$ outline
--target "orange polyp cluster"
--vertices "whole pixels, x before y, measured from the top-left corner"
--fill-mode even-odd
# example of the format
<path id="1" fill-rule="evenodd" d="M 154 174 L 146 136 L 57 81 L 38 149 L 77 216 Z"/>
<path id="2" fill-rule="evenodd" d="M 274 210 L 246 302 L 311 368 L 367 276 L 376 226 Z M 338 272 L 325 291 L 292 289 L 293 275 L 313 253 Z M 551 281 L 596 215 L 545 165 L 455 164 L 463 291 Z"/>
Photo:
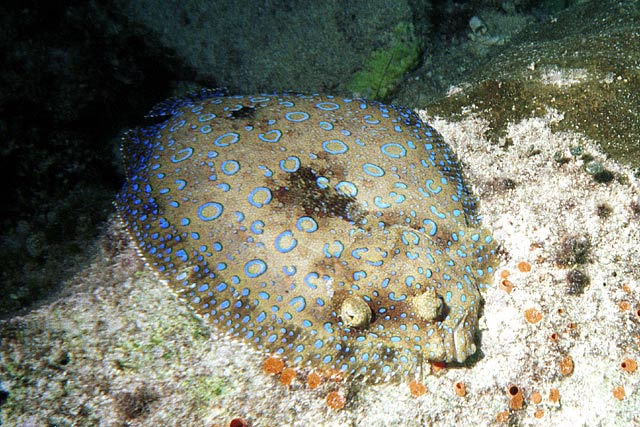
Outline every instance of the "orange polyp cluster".
<path id="1" fill-rule="evenodd" d="M 432 374 L 436 374 L 440 372 L 446 368 L 446 363 L 444 362 L 430 362 L 431 368 L 431 372 Z"/>
<path id="2" fill-rule="evenodd" d="M 510 271 L 505 269 L 500 271 L 499 276 L 501 280 L 499 282 L 499 288 L 506 292 L 506 293 L 510 293 L 513 291 L 514 287 L 513 283 L 507 278 L 510 276 Z"/>
<path id="3" fill-rule="evenodd" d="M 535 324 L 541 321 L 543 317 L 542 313 L 537 309 L 532 307 L 526 310 L 525 309 L 524 315 L 528 323 Z"/>
<path id="4" fill-rule="evenodd" d="M 307 385 L 310 389 L 314 389 L 318 387 L 322 382 L 322 376 L 318 373 L 314 371 L 314 372 L 309 373 L 307 377 Z"/>
<path id="5" fill-rule="evenodd" d="M 623 386 L 615 386 L 613 390 L 613 395 L 616 399 L 620 400 L 624 400 L 624 399 L 626 395 L 625 390 Z"/>
<path id="6" fill-rule="evenodd" d="M 537 409 L 534 413 L 534 417 L 538 419 L 542 418 L 544 415 L 544 411 L 541 409 Z"/>
<path id="7" fill-rule="evenodd" d="M 454 385 L 454 389 L 457 396 L 462 397 L 466 396 L 466 386 L 464 382 L 458 382 Z"/>
<path id="8" fill-rule="evenodd" d="M 626 358 L 621 362 L 620 366 L 622 370 L 628 373 L 632 373 L 636 371 L 637 367 L 637 363 L 634 360 L 630 358 Z"/>
<path id="9" fill-rule="evenodd" d="M 519 410 L 522 408 L 524 400 L 521 388 L 516 385 L 510 385 L 507 390 L 509 398 L 509 407 L 514 410 Z"/>
<path id="10" fill-rule="evenodd" d="M 552 388 L 549 392 L 549 401 L 553 403 L 558 403 L 560 399 L 560 394 L 558 389 Z"/>
<path id="11" fill-rule="evenodd" d="M 340 392 L 336 391 L 332 391 L 327 395 L 326 399 L 326 403 L 328 407 L 335 410 L 339 410 L 343 408 L 346 404 L 346 399 Z"/>
<path id="12" fill-rule="evenodd" d="M 291 385 L 296 378 L 297 374 L 295 370 L 292 368 L 287 368 L 284 368 L 280 377 L 280 382 L 284 385 L 288 386 Z"/>
<path id="13" fill-rule="evenodd" d="M 574 363 L 571 357 L 569 356 L 565 356 L 560 362 L 559 367 L 560 365 L 560 372 L 565 376 L 569 375 L 573 373 L 574 367 Z"/>
<path id="14" fill-rule="evenodd" d="M 521 272 L 525 273 L 530 272 L 532 268 L 530 263 L 529 263 L 526 261 L 520 261 L 517 265 L 518 270 Z"/>
<path id="15" fill-rule="evenodd" d="M 248 425 L 247 421 L 241 418 L 235 418 L 231 420 L 229 424 L 229 427 L 248 427 Z"/>
<path id="16" fill-rule="evenodd" d="M 629 311 L 631 307 L 630 303 L 628 301 L 624 300 L 619 303 L 619 307 L 621 311 Z"/>
<path id="17" fill-rule="evenodd" d="M 426 387 L 421 381 L 417 380 L 414 380 L 409 383 L 409 388 L 411 393 L 414 397 L 418 397 L 424 395 L 426 392 Z"/>
<path id="18" fill-rule="evenodd" d="M 265 360 L 263 368 L 266 373 L 274 375 L 281 373 L 283 370 L 285 365 L 283 360 L 274 356 L 270 356 Z"/>
<path id="19" fill-rule="evenodd" d="M 535 404 L 540 404 L 542 400 L 542 394 L 536 391 L 531 396 L 531 401 Z"/>
<path id="20" fill-rule="evenodd" d="M 505 423 L 508 421 L 509 417 L 509 411 L 505 410 L 505 411 L 499 411 L 496 417 L 496 421 L 499 423 Z"/>

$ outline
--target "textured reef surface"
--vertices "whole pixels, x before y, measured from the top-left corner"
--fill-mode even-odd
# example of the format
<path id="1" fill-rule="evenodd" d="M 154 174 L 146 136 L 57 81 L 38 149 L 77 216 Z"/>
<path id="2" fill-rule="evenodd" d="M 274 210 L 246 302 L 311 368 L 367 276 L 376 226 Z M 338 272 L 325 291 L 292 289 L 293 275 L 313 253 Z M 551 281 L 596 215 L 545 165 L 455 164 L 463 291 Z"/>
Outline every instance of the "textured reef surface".
<path id="1" fill-rule="evenodd" d="M 123 147 L 127 180 L 117 199 L 118 212 L 146 260 L 192 308 L 218 328 L 253 344 L 257 349 L 285 358 L 290 365 L 330 370 L 377 380 L 408 375 L 424 360 L 463 362 L 476 351 L 475 335 L 482 298 L 480 291 L 490 280 L 496 260 L 493 238 L 480 226 L 476 199 L 464 182 L 455 155 L 439 134 L 409 110 L 357 99 L 296 95 L 225 96 L 212 90 L 197 95 L 165 101 L 151 112 L 161 123 L 127 132 Z"/>

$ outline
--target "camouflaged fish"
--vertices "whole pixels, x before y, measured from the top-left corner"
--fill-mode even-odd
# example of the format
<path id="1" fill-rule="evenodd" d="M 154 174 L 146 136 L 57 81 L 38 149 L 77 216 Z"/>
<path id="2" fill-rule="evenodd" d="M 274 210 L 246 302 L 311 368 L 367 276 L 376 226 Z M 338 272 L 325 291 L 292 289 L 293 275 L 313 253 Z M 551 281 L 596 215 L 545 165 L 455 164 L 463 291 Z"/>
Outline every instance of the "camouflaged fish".
<path id="1" fill-rule="evenodd" d="M 149 114 L 166 121 L 127 132 L 123 148 L 128 179 L 117 197 L 118 212 L 146 260 L 193 309 L 218 328 L 253 344 L 256 348 L 285 359 L 292 366 L 343 371 L 345 375 L 364 376 L 378 380 L 409 375 L 424 360 L 462 363 L 477 350 L 474 342 L 481 302 L 480 290 L 490 282 L 496 257 L 492 237 L 480 227 L 476 199 L 465 184 L 454 153 L 439 134 L 409 110 L 363 100 L 313 95 L 226 96 L 211 90 L 198 95 L 166 101 Z"/>

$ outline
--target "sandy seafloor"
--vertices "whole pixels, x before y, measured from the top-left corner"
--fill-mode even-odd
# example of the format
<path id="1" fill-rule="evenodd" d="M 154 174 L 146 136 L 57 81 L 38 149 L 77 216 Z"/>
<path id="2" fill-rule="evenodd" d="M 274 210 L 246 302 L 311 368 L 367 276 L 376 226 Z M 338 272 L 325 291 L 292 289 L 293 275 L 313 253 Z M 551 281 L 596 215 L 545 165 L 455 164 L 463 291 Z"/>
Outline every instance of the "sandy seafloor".
<path id="1" fill-rule="evenodd" d="M 407 382 L 372 386 L 361 383 L 327 383 L 311 391 L 300 381 L 287 388 L 261 370 L 264 357 L 244 345 L 220 335 L 197 318 L 143 265 L 113 220 L 94 263 L 68 283 L 69 295 L 1 325 L 2 387 L 10 393 L 2 411 L 2 426 L 86 425 L 115 426 L 227 426 L 233 418 L 242 417 L 252 426 L 498 426 L 497 414 L 509 410 L 508 387 L 515 384 L 524 391 L 524 408 L 511 411 L 506 426 L 640 426 L 640 372 L 627 373 L 619 366 L 626 357 L 640 362 L 640 287 L 640 211 L 639 181 L 628 168 L 607 159 L 598 148 L 577 134 L 552 133 L 549 124 L 562 119 L 561 113 L 513 124 L 503 144 L 492 144 L 483 137 L 486 125 L 479 116 L 455 123 L 423 114 L 457 151 L 469 181 L 480 198 L 484 223 L 503 247 L 503 261 L 496 274 L 508 269 L 514 288 L 509 294 L 496 283 L 485 294 L 484 314 L 480 323 L 482 356 L 470 366 L 445 369 L 434 375 L 423 375 L 427 393 L 419 398 L 411 396 Z M 577 266 L 591 278 L 582 295 L 568 295 L 565 277 L 570 268 L 556 263 L 565 238 L 586 235 L 592 244 L 587 263 Z M 583 168 L 583 161 L 569 152 L 577 145 L 617 176 L 609 184 L 598 184 Z M 345 408 L 337 411 L 328 408 L 324 397 L 332 390 L 341 390 L 349 399 Z M 524 318 L 525 309 L 536 308 L 544 317 L 533 325 Z M 569 355 L 575 364 L 569 376 L 560 373 L 560 361 Z M 454 394 L 454 383 L 464 381 L 468 393 L 463 398 Z M 625 399 L 615 399 L 613 392 L 615 386 L 625 387 Z M 531 264 L 531 272 L 520 272 L 517 266 L 522 260 Z M 560 402 L 549 401 L 550 389 L 559 389 Z M 553 159 L 557 151 L 570 160 L 562 165 Z M 611 209 L 606 219 L 597 214 L 600 205 Z M 543 397 L 538 405 L 530 400 L 535 391 Z M 514 188 L 505 188 L 505 178 L 515 182 Z"/>

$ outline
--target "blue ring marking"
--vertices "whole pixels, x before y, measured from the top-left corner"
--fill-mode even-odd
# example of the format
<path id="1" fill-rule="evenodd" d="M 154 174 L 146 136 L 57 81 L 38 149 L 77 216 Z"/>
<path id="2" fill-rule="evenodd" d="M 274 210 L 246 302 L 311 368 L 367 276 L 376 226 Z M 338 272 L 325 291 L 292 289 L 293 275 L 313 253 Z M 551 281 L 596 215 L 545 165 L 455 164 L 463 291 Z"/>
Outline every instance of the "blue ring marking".
<path id="1" fill-rule="evenodd" d="M 283 270 L 284 274 L 288 276 L 292 276 L 296 274 L 297 270 L 295 266 L 283 266 Z"/>
<path id="2" fill-rule="evenodd" d="M 296 172 L 299 168 L 301 164 L 300 159 L 296 156 L 290 156 L 285 159 L 281 160 L 279 164 L 282 171 L 291 173 Z M 290 164 L 293 163 L 292 165 Z"/>
<path id="3" fill-rule="evenodd" d="M 289 303 L 290 306 L 294 306 L 296 308 L 294 308 L 296 312 L 301 312 L 305 310 L 306 306 L 306 301 L 304 297 L 302 296 L 297 296 L 293 298 L 292 298 L 290 302 Z"/>
<path id="4" fill-rule="evenodd" d="M 334 127 L 332 123 L 326 121 L 322 121 L 320 122 L 319 123 L 319 127 L 324 130 L 332 130 L 333 128 Z"/>
<path id="5" fill-rule="evenodd" d="M 405 245 L 413 244 L 414 245 L 418 245 L 419 243 L 419 238 L 418 234 L 413 231 L 409 231 L 405 230 L 402 234 L 402 240 Z"/>
<path id="6" fill-rule="evenodd" d="M 188 159 L 189 158 L 193 155 L 194 151 L 195 150 L 191 147 L 187 147 L 177 151 L 170 159 L 172 163 L 178 163 Z"/>
<path id="7" fill-rule="evenodd" d="M 186 124 L 186 120 L 184 118 L 177 123 L 171 126 L 172 127 L 168 130 L 171 132 L 173 132 L 179 129 L 185 125 Z"/>
<path id="8" fill-rule="evenodd" d="M 224 209 L 222 204 L 215 202 L 207 202 L 199 206 L 197 213 L 199 219 L 205 221 L 211 221 L 217 219 L 222 213 Z M 207 211 L 211 208 L 215 209 L 215 212 L 207 215 L 206 209 Z"/>
<path id="9" fill-rule="evenodd" d="M 315 105 L 315 107 L 324 111 L 331 111 L 336 110 L 340 108 L 340 105 L 336 103 L 328 102 L 320 102 Z"/>
<path id="10" fill-rule="evenodd" d="M 324 341 L 320 339 L 317 339 L 314 343 L 314 347 L 318 349 L 321 349 L 323 347 L 324 343 Z"/>
<path id="11" fill-rule="evenodd" d="M 365 115 L 364 118 L 365 123 L 370 124 L 379 124 L 380 122 L 381 121 L 372 117 L 374 116 L 370 115 Z"/>
<path id="12" fill-rule="evenodd" d="M 279 234 L 274 241 L 274 245 L 277 250 L 282 253 L 287 253 L 294 249 L 297 245 L 297 239 L 293 238 L 293 234 L 289 229 Z M 282 247 L 281 242 L 286 238 L 285 242 L 288 240 L 289 245 L 286 247 Z"/>
<path id="13" fill-rule="evenodd" d="M 259 324 L 260 323 L 267 319 L 265 318 L 267 317 L 265 312 L 263 311 L 259 313 L 257 317 L 256 315 L 256 320 Z"/>
<path id="14" fill-rule="evenodd" d="M 429 179 L 427 179 L 425 185 L 426 188 L 434 194 L 437 194 L 441 192 L 442 191 L 442 187 L 440 186 L 436 186 L 438 187 L 434 188 L 431 187 L 434 182 L 433 180 Z"/>
<path id="15" fill-rule="evenodd" d="M 261 234 L 265 231 L 261 228 L 265 226 L 265 223 L 264 222 L 260 220 L 257 220 L 253 222 L 250 227 L 251 231 L 255 234 Z"/>
<path id="16" fill-rule="evenodd" d="M 437 223 L 430 219 L 426 219 L 422 221 L 425 226 L 430 226 L 431 228 L 432 229 L 427 232 L 430 236 L 434 236 L 437 232 L 438 228 Z"/>
<path id="17" fill-rule="evenodd" d="M 329 248 L 330 248 L 330 243 L 325 243 L 324 247 L 323 248 L 324 255 L 328 258 L 334 257 L 339 258 L 340 258 L 342 253 L 344 249 L 344 247 L 343 243 L 338 240 L 336 240 L 332 243 L 337 246 L 337 249 L 332 253 Z"/>
<path id="18" fill-rule="evenodd" d="M 359 248 L 353 249 L 351 254 L 353 258 L 357 259 L 361 259 L 361 255 L 360 254 L 361 252 L 364 253 L 368 252 L 369 249 L 365 247 L 363 247 Z"/>
<path id="19" fill-rule="evenodd" d="M 225 147 L 235 143 L 239 141 L 240 138 L 238 133 L 233 132 L 228 132 L 226 133 L 221 135 L 216 138 L 213 142 L 214 145 L 221 147 Z"/>
<path id="20" fill-rule="evenodd" d="M 431 205 L 430 207 L 430 211 L 439 218 L 442 219 L 446 219 L 446 213 L 439 213 L 434 205 Z"/>
<path id="21" fill-rule="evenodd" d="M 207 113 L 209 114 L 204 114 L 199 116 L 198 119 L 199 122 L 203 122 L 211 120 L 216 117 L 216 115 L 212 113 Z"/>
<path id="22" fill-rule="evenodd" d="M 266 96 L 261 96 L 259 97 L 254 97 L 249 99 L 250 102 L 256 103 L 260 103 L 267 102 L 271 100 L 272 99 Z"/>
<path id="23" fill-rule="evenodd" d="M 404 294 L 402 294 L 397 297 L 396 297 L 394 292 L 390 292 L 388 296 L 389 299 L 393 301 L 402 301 L 406 299 L 408 297 Z"/>
<path id="24" fill-rule="evenodd" d="M 310 279 L 317 279 L 319 278 L 319 274 L 315 272 L 311 272 L 306 275 L 304 279 L 303 279 L 305 284 L 311 289 L 315 290 L 318 286 L 314 283 L 310 282 Z"/>
<path id="25" fill-rule="evenodd" d="M 263 260 L 259 259 L 254 259 L 247 262 L 244 267 L 244 272 L 247 277 L 254 278 L 258 277 L 264 273 L 267 269 L 267 264 Z"/>
<path id="26" fill-rule="evenodd" d="M 233 175 L 239 171 L 240 169 L 240 163 L 235 160 L 226 160 L 221 164 L 221 168 L 222 172 L 226 175 Z"/>
<path id="27" fill-rule="evenodd" d="M 327 153 L 336 155 L 337 154 L 343 154 L 348 151 L 348 147 L 343 141 L 336 139 L 333 139 L 322 142 L 322 147 Z"/>
<path id="28" fill-rule="evenodd" d="M 404 146 L 398 143 L 388 143 L 381 146 L 382 153 L 392 158 L 400 158 L 406 156 L 406 150 Z"/>
<path id="29" fill-rule="evenodd" d="M 374 164 L 370 163 L 365 163 L 362 168 L 364 172 L 371 176 L 376 177 L 380 177 L 384 175 L 385 171 L 380 167 Z"/>
<path id="30" fill-rule="evenodd" d="M 266 205 L 269 204 L 272 199 L 272 195 L 270 189 L 263 187 L 257 187 L 251 191 L 251 192 L 248 196 L 248 200 L 251 205 L 255 207 L 261 208 Z M 259 193 L 265 193 L 264 200 L 260 201 L 255 199 Z"/>
<path id="31" fill-rule="evenodd" d="M 285 118 L 290 121 L 292 122 L 296 122 L 296 123 L 305 121 L 309 119 L 309 114 L 305 112 L 301 111 L 296 111 L 294 112 L 290 112 L 285 114 Z"/>
<path id="32" fill-rule="evenodd" d="M 189 218 L 183 217 L 181 220 L 181 225 L 184 226 L 188 226 L 190 223 L 191 222 Z"/>
<path id="33" fill-rule="evenodd" d="M 354 197 L 356 197 L 358 192 L 356 185 L 351 182 L 347 181 L 342 181 L 335 185 L 335 190 L 342 195 Z"/>
<path id="34" fill-rule="evenodd" d="M 274 129 L 275 130 L 266 131 L 268 132 L 258 134 L 259 139 L 260 139 L 265 142 L 274 143 L 278 142 L 282 136 L 282 132 L 280 130 Z"/>
<path id="35" fill-rule="evenodd" d="M 382 209 L 388 208 L 391 207 L 391 204 L 387 202 L 383 202 L 381 197 L 380 196 L 376 196 L 374 199 L 374 204 L 378 207 Z"/>
<path id="36" fill-rule="evenodd" d="M 200 128 L 200 132 L 203 134 L 207 134 L 211 133 L 213 129 L 211 125 L 209 124 L 205 124 Z"/>
<path id="37" fill-rule="evenodd" d="M 353 277 L 354 281 L 358 281 L 367 277 L 367 273 L 364 271 L 360 270 L 353 273 Z"/>
<path id="38" fill-rule="evenodd" d="M 316 185 L 321 189 L 325 189 L 329 187 L 329 179 L 324 176 L 321 176 L 316 179 Z"/>
<path id="39" fill-rule="evenodd" d="M 318 228 L 318 225 L 316 221 L 311 217 L 307 216 L 302 216 L 297 220 L 296 224 L 297 230 L 309 233 L 315 232 Z"/>

